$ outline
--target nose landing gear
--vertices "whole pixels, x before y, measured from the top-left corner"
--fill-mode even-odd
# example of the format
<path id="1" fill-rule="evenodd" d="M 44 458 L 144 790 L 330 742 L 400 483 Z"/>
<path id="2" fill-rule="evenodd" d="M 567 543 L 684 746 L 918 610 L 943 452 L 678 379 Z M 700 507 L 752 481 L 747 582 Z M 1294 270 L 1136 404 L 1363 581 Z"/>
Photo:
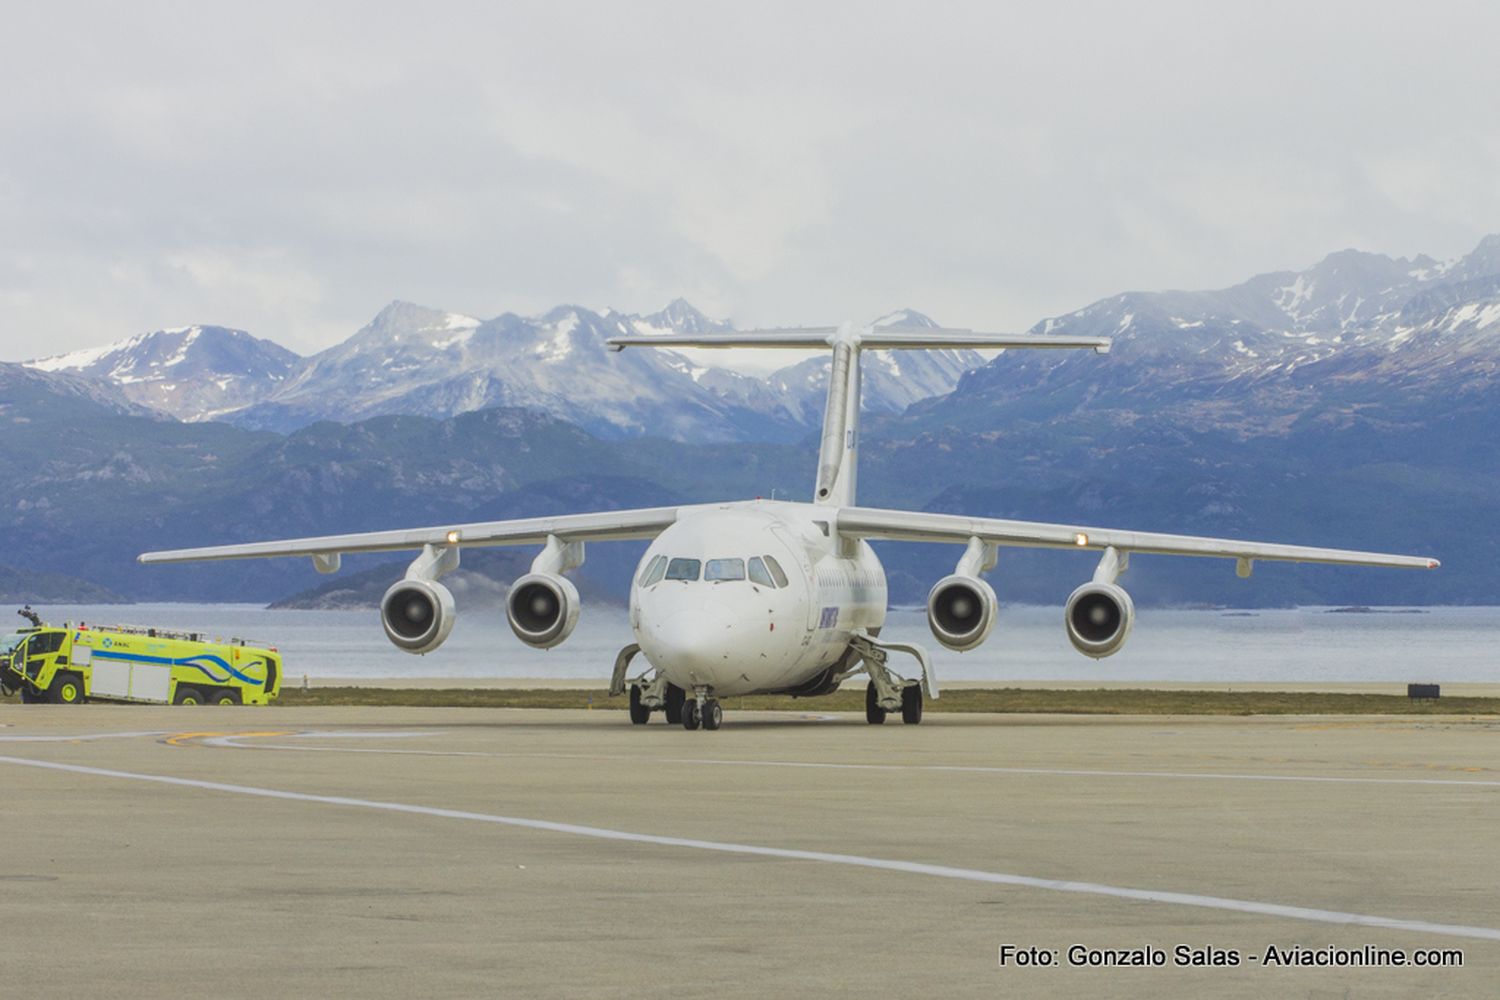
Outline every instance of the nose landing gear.
<path id="1" fill-rule="evenodd" d="M 718 700 L 709 696 L 707 688 L 696 688 L 692 698 L 685 700 L 681 710 L 683 727 L 689 731 L 698 729 L 701 723 L 702 728 L 709 731 L 716 731 L 722 726 L 722 710 Z"/>

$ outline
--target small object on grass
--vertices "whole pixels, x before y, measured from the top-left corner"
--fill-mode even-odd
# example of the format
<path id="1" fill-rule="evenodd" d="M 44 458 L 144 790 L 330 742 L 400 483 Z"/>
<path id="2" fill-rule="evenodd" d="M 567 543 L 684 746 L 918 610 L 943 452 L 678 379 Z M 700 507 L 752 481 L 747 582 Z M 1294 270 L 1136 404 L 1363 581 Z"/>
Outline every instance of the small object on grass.
<path id="1" fill-rule="evenodd" d="M 1440 684 L 1425 684 L 1413 683 L 1408 685 L 1407 694 L 1409 699 L 1438 699 L 1440 695 Z"/>

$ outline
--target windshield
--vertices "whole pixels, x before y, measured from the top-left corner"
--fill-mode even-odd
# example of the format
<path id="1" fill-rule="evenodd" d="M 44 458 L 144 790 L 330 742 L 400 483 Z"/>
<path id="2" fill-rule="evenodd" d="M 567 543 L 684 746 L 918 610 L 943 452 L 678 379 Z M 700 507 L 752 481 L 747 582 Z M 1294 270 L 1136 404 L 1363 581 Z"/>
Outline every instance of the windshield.
<path id="1" fill-rule="evenodd" d="M 723 581 L 739 581 L 745 579 L 745 561 L 741 558 L 721 558 L 708 560 L 704 578 L 708 581 L 718 582 Z"/>
<path id="2" fill-rule="evenodd" d="M 26 634 L 18 633 L 14 633 L 0 637 L 0 656 L 6 656 L 13 650 L 26 638 Z"/>
<path id="3" fill-rule="evenodd" d="M 666 573 L 666 579 L 671 580 L 694 581 L 698 580 L 701 566 L 701 561 L 694 559 L 674 558 L 669 561 Z"/>

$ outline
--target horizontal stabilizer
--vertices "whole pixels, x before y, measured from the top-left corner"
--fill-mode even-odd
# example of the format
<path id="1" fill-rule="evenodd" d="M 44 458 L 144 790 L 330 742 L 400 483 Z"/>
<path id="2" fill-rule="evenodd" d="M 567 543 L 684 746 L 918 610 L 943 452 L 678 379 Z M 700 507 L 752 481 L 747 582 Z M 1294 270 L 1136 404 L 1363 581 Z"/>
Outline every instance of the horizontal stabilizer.
<path id="1" fill-rule="evenodd" d="M 607 339 L 608 348 L 617 352 L 627 347 L 702 348 L 828 348 L 839 331 L 836 327 L 751 330 L 713 333 L 620 336 Z"/>
<path id="2" fill-rule="evenodd" d="M 692 348 L 726 348 L 825 349 L 839 342 L 847 342 L 866 350 L 917 349 L 979 349 L 1090 348 L 1105 354 L 1110 348 L 1110 339 L 1098 337 L 1066 337 L 978 332 L 972 330 L 925 327 L 889 327 L 860 331 L 829 327 L 804 327 L 693 334 L 639 335 L 614 337 L 606 341 L 611 350 L 620 351 L 627 347 Z"/>
<path id="3" fill-rule="evenodd" d="M 883 327 L 861 334 L 858 339 L 862 349 L 950 349 L 1017 348 L 1026 349 L 1047 348 L 1054 349 L 1091 348 L 1100 353 L 1108 353 L 1111 342 L 1108 338 L 1094 337 L 1067 337 L 979 332 L 963 329 L 920 327 Z"/>

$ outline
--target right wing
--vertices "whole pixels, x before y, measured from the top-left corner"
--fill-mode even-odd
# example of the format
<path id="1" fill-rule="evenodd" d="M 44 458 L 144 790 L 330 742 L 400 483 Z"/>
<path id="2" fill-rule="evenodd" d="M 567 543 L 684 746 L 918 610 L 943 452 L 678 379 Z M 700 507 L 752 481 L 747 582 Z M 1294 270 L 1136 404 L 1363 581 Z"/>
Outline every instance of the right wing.
<path id="1" fill-rule="evenodd" d="M 671 506 L 440 526 L 148 552 L 138 556 L 139 563 L 158 564 L 214 560 L 298 556 L 329 557 L 346 553 L 385 552 L 422 549 L 426 545 L 441 547 L 466 547 L 545 544 L 551 535 L 567 541 L 595 541 L 651 538 L 678 520 L 680 512 L 691 508 Z"/>
<path id="2" fill-rule="evenodd" d="M 842 507 L 837 513 L 837 531 L 847 537 L 916 542 L 940 542 L 961 544 L 974 537 L 997 546 L 1097 550 L 1116 548 L 1119 552 L 1236 559 L 1246 573 L 1255 561 L 1282 561 L 1399 568 L 1437 569 L 1440 564 L 1435 558 L 1149 532 L 923 512 L 854 507 Z"/>

